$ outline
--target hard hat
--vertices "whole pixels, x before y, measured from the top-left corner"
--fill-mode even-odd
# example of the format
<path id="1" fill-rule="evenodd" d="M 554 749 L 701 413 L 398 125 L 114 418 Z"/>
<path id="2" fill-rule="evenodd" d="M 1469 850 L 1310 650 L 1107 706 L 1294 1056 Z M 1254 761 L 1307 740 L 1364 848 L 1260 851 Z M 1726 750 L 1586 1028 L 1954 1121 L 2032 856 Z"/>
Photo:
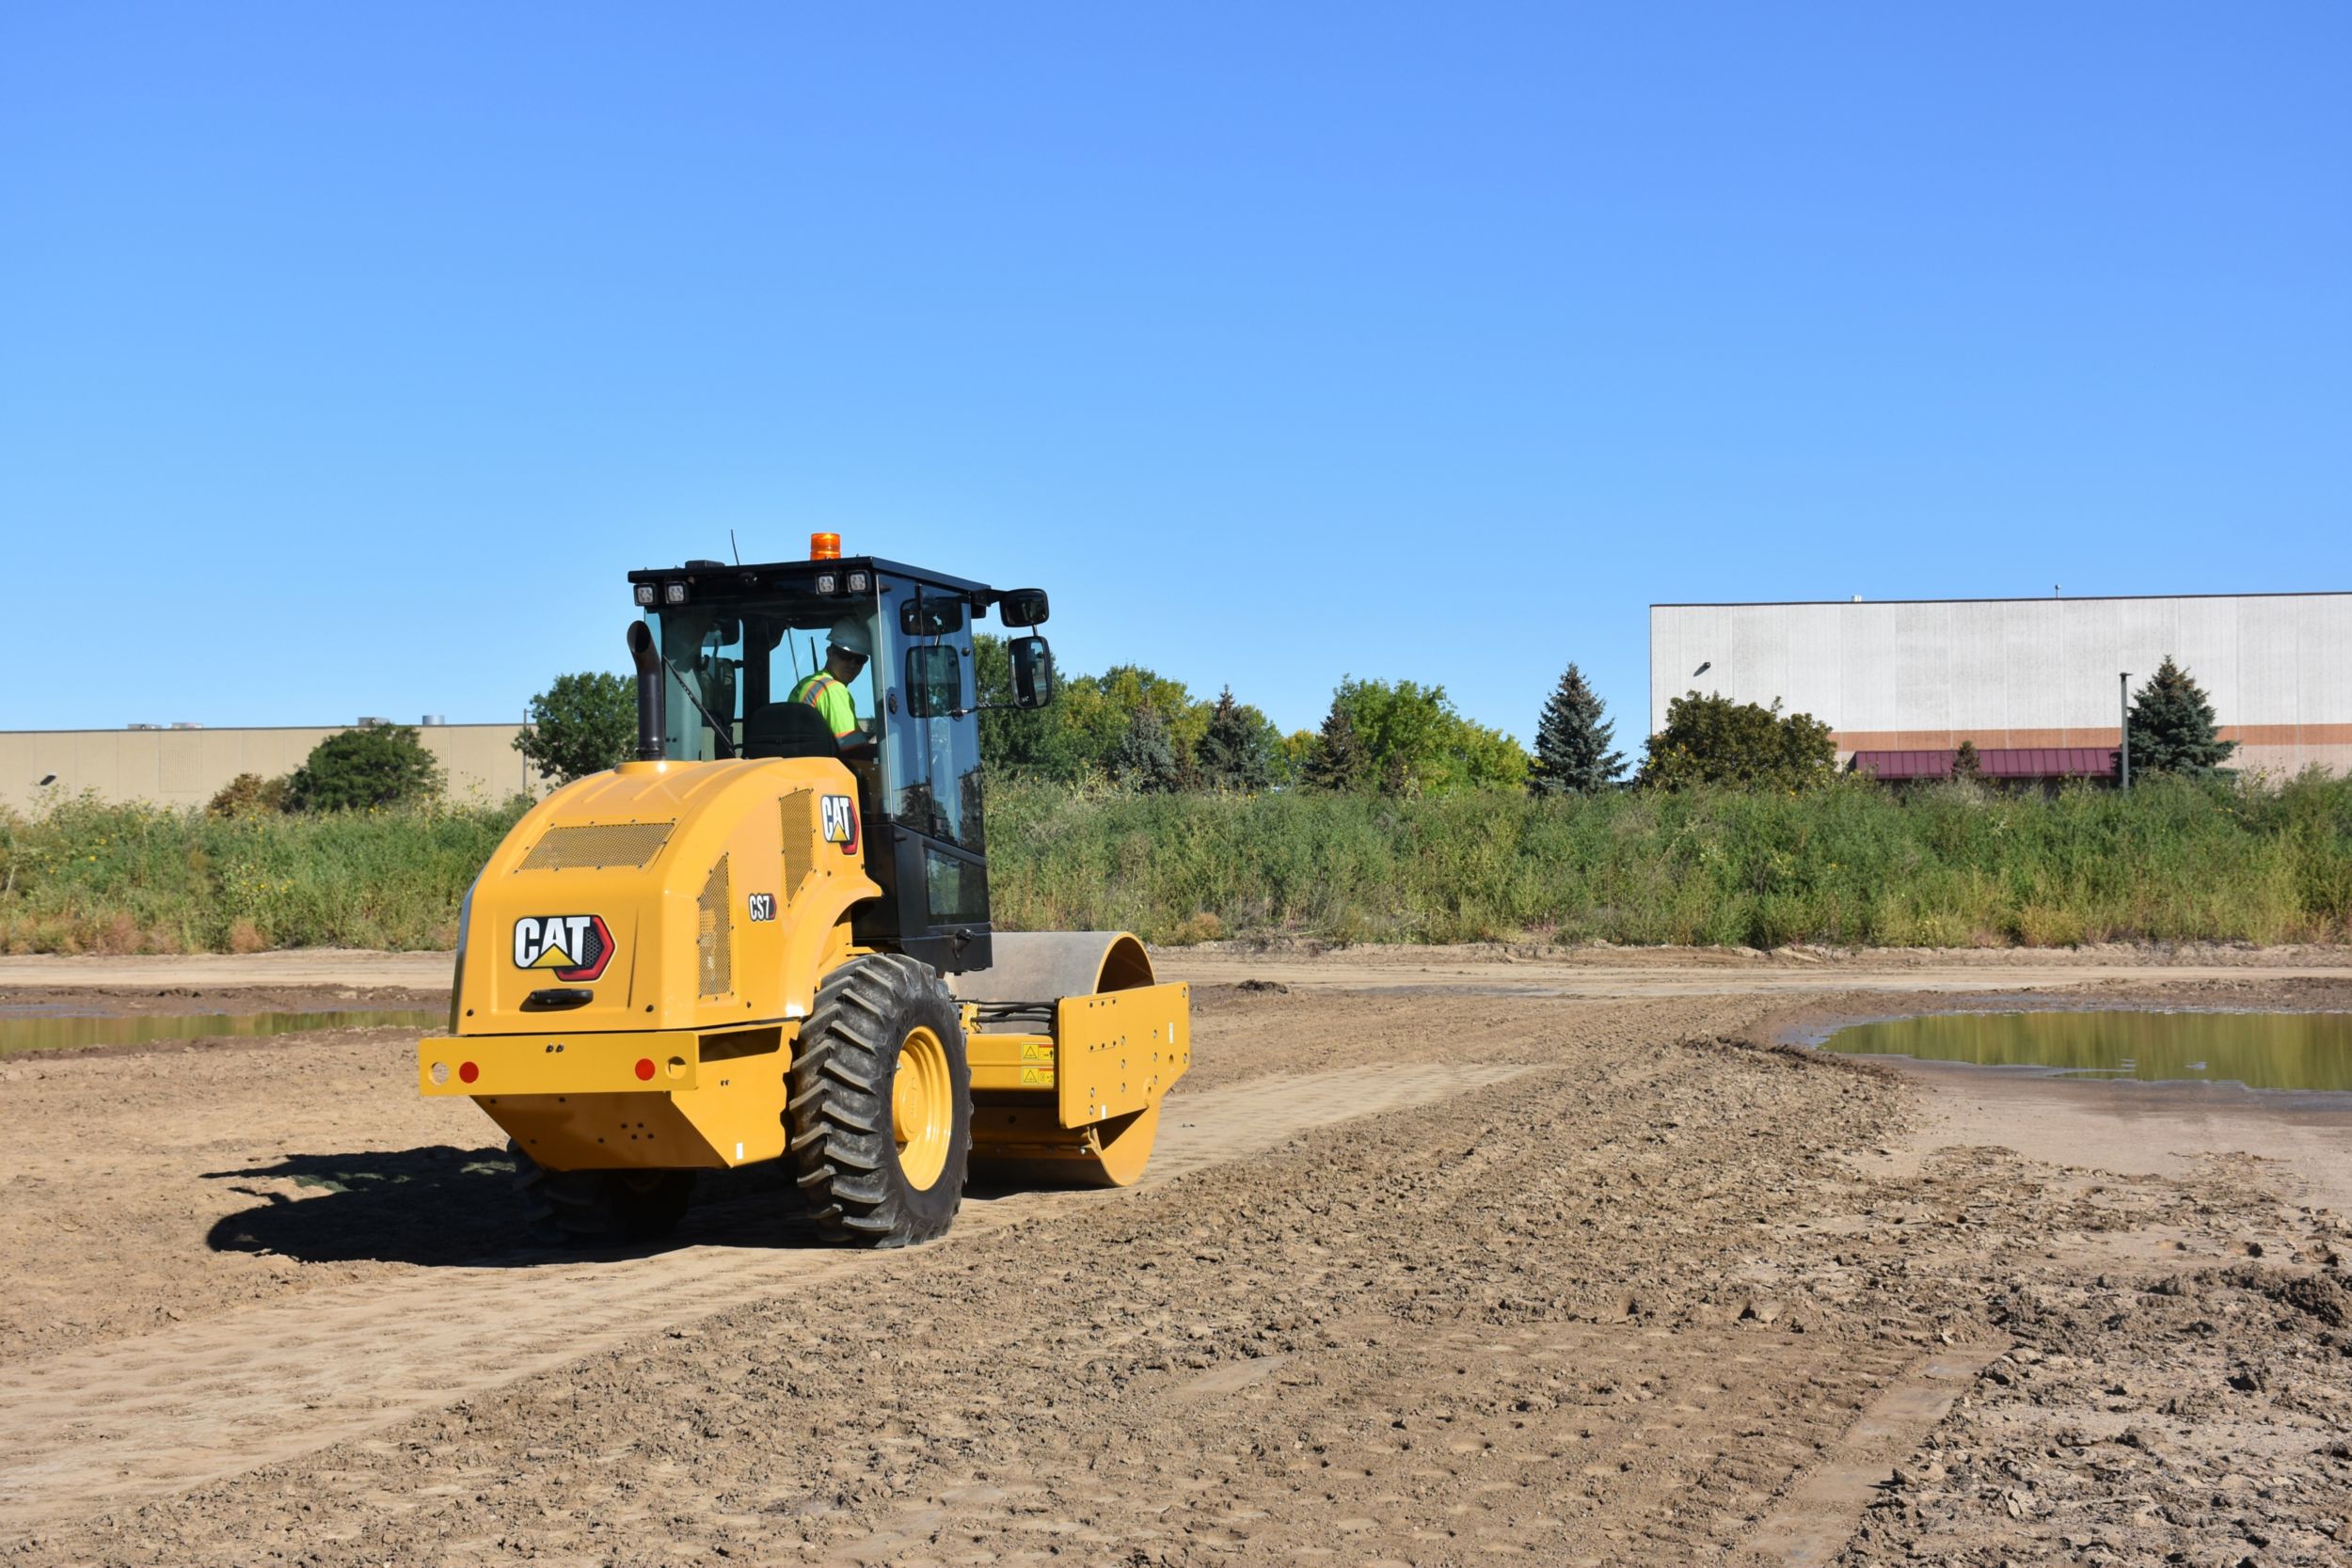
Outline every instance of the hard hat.
<path id="1" fill-rule="evenodd" d="M 861 657 L 870 658 L 872 655 L 872 640 L 870 632 L 864 622 L 856 618 L 846 618 L 834 624 L 829 634 L 829 642 L 831 646 Z"/>

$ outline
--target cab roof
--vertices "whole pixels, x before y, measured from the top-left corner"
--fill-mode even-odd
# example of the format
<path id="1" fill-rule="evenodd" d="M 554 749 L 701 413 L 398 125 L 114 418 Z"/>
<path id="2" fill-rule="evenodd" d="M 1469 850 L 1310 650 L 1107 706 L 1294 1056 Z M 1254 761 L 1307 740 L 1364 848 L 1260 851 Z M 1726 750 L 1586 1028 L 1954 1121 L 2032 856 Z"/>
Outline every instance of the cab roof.
<path id="1" fill-rule="evenodd" d="M 752 593 L 767 587 L 803 586 L 811 576 L 821 570 L 849 571 L 865 567 L 881 576 L 910 579 L 963 596 L 982 607 L 999 598 L 998 592 L 982 583 L 930 569 L 871 556 L 845 557 L 834 559 L 738 564 L 698 560 L 671 567 L 632 570 L 627 579 L 632 584 L 684 581 L 693 589 L 736 594 Z"/>

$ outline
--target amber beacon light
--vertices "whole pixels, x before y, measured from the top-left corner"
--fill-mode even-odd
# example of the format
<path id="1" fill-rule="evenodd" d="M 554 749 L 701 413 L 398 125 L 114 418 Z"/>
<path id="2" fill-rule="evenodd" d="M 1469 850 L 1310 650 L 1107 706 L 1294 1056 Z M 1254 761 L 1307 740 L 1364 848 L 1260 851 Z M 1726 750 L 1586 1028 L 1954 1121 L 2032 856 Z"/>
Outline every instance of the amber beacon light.
<path id="1" fill-rule="evenodd" d="M 809 559 L 813 561 L 838 560 L 841 555 L 841 546 L 840 535 L 836 532 L 813 532 L 810 536 L 810 546 Z"/>

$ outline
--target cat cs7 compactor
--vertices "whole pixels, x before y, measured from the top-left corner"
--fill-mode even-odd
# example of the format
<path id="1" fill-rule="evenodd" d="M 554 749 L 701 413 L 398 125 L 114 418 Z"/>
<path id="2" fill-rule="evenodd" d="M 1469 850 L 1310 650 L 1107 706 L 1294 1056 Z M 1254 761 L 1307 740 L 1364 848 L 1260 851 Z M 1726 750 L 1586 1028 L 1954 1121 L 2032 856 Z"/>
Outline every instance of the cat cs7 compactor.
<path id="1" fill-rule="evenodd" d="M 1156 983 L 1143 946 L 1126 933 L 1013 934 L 992 931 L 982 824 L 979 694 L 972 624 L 993 610 L 1007 628 L 1006 706 L 1034 709 L 1053 698 L 1044 592 L 1007 591 L 879 559 L 839 556 L 837 536 L 816 535 L 810 561 L 755 566 L 703 561 L 628 576 L 644 620 L 628 627 L 637 680 L 637 759 L 560 788 L 524 816 L 487 863 L 463 904 L 450 1036 L 421 1042 L 421 1092 L 470 1098 L 509 1134 L 545 1217 L 560 1234 L 587 1243 L 644 1241 L 671 1229 L 686 1208 L 695 1171 L 788 1158 L 820 1230 L 835 1242 L 887 1247 L 939 1236 L 957 1213 L 969 1165 L 1067 1183 L 1127 1185 L 1143 1172 L 1166 1093 L 1189 1064 L 1187 988 Z"/>

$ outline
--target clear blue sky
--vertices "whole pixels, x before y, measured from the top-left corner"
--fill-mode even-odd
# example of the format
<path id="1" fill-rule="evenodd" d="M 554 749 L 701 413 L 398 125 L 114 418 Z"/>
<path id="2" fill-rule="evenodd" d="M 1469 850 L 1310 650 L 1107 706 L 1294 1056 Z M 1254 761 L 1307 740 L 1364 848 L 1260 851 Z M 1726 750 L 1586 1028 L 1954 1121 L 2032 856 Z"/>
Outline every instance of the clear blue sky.
<path id="1" fill-rule="evenodd" d="M 1636 741 L 1645 726 L 1649 601 L 2352 588 L 2352 7 L 2135 4 L 1830 6 L 8 6 L 0 17 L 0 574 L 14 600 L 0 727 L 512 718 L 559 671 L 624 667 L 625 570 L 702 555 L 790 558 L 820 526 L 860 549 L 1053 590 L 1065 666 L 1135 660 L 1311 726 L 1342 673 L 1441 680 L 1469 714 L 1524 736 L 1560 668 L 1581 660 Z"/>

